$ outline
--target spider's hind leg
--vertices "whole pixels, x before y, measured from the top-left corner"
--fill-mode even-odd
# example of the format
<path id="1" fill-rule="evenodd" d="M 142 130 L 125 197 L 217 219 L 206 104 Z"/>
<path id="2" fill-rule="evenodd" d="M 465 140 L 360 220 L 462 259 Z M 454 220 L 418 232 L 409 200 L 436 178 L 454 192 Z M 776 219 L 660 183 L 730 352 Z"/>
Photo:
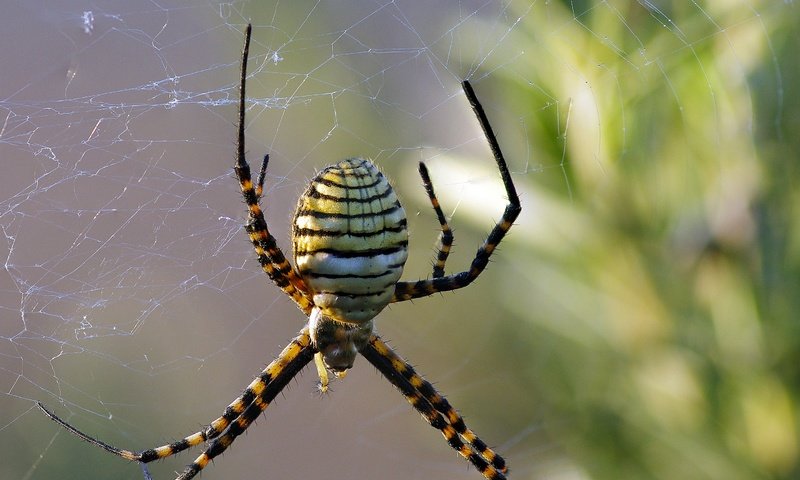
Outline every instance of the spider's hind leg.
<path id="1" fill-rule="evenodd" d="M 490 257 L 512 226 L 521 211 L 521 203 L 499 144 L 486 115 L 469 81 L 465 80 L 462 84 L 463 90 L 484 133 L 497 165 L 508 199 L 508 203 L 501 218 L 495 225 L 479 248 L 468 269 L 458 273 L 444 276 L 443 267 L 450 246 L 446 239 L 446 231 L 449 230 L 433 193 L 432 187 L 425 168 L 419 169 L 424 183 L 443 228 L 442 243 L 434 270 L 433 278 L 414 282 L 397 282 L 391 303 L 400 302 L 431 295 L 435 293 L 460 289 L 472 283 L 484 270 L 488 264 Z"/>
<path id="2" fill-rule="evenodd" d="M 423 185 L 428 196 L 441 227 L 441 232 L 437 244 L 437 255 L 433 267 L 432 277 L 435 278 L 443 277 L 445 264 L 450 252 L 454 239 L 452 231 L 444 215 L 433 187 L 426 165 L 422 161 L 419 164 L 419 172 L 423 181 Z"/>
<path id="3" fill-rule="evenodd" d="M 234 168 L 249 214 L 246 230 L 255 250 L 263 270 L 273 282 L 295 301 L 300 309 L 306 314 L 310 314 L 312 303 L 306 294 L 307 290 L 305 284 L 288 261 L 270 232 L 259 202 L 263 192 L 263 185 L 269 158 L 265 155 L 255 186 L 252 179 L 250 167 L 246 159 L 245 148 L 245 125 L 247 64 L 252 27 L 248 25 L 245 34 L 245 40 L 242 52 L 239 92 L 238 133 L 236 163 Z"/>
<path id="4" fill-rule="evenodd" d="M 263 195 L 263 186 L 270 157 L 269 154 L 265 154 L 264 158 L 263 158 L 256 185 L 255 193 L 259 200 Z"/>

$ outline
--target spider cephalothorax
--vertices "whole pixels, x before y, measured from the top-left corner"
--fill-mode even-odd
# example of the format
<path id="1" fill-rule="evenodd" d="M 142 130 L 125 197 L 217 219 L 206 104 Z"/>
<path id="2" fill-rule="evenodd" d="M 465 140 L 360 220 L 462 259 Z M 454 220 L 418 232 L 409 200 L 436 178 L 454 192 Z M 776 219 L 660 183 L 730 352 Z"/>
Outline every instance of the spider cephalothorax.
<path id="1" fill-rule="evenodd" d="M 176 479 L 187 480 L 193 477 L 224 451 L 243 433 L 296 374 L 315 358 L 323 391 L 327 386 L 327 370 L 341 377 L 352 365 L 357 354 L 361 354 L 397 388 L 430 425 L 441 431 L 448 444 L 490 480 L 503 480 L 507 471 L 506 462 L 472 432 L 458 413 L 435 389 L 373 332 L 373 318 L 387 305 L 467 286 L 484 270 L 492 253 L 510 228 L 521 210 L 520 202 L 497 140 L 469 82 L 464 80 L 462 86 L 490 145 L 509 200 L 502 217 L 479 248 L 469 268 L 459 273 L 445 276 L 445 265 L 454 238 L 440 207 L 425 165 L 420 162 L 419 173 L 442 230 L 431 279 L 408 282 L 399 281 L 407 256 L 408 235 L 405 214 L 390 184 L 370 161 L 359 158 L 348 159 L 325 168 L 311 182 L 299 201 L 293 224 L 292 239 L 295 268 L 288 262 L 268 228 L 260 204 L 269 156 L 265 156 L 257 180 L 253 183 L 249 165 L 245 158 L 245 87 L 251 28 L 248 24 L 242 56 L 240 86 L 237 163 L 234 167 L 249 214 L 246 229 L 262 268 L 272 281 L 288 295 L 308 318 L 308 324 L 290 343 L 209 426 L 176 442 L 139 452 L 114 447 L 81 432 L 62 420 L 39 403 L 39 407 L 52 419 L 77 436 L 123 458 L 145 463 L 170 456 L 204 442 L 208 446 Z"/>

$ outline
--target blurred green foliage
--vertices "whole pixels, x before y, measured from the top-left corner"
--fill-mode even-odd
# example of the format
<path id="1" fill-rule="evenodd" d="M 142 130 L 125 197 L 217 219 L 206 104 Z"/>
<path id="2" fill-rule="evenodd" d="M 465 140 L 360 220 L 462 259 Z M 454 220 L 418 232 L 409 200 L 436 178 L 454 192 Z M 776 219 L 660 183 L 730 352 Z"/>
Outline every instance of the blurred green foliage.
<path id="1" fill-rule="evenodd" d="M 542 174 L 517 177 L 529 188 L 525 219 L 535 218 L 535 228 L 522 221 L 502 252 L 520 264 L 495 293 L 530 329 L 512 348 L 508 368 L 533 387 L 544 430 L 587 479 L 715 479 L 800 478 L 797 407 L 800 396 L 800 195 L 797 190 L 800 122 L 799 9 L 791 2 L 659 2 L 659 8 L 644 2 L 560 2 L 525 15 L 509 44 L 524 45 L 530 64 L 501 69 L 495 74 L 509 105 L 527 105 L 526 132 Z"/>

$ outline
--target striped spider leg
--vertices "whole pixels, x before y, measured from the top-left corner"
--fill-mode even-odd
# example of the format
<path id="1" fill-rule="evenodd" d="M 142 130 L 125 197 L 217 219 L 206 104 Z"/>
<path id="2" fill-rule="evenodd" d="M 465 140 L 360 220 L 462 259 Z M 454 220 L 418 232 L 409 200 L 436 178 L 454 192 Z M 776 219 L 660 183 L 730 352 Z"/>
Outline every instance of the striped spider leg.
<path id="1" fill-rule="evenodd" d="M 455 274 L 444 276 L 444 265 L 452 244 L 452 233 L 442 213 L 424 164 L 420 164 L 420 172 L 427 192 L 442 227 L 439 250 L 431 279 L 412 282 L 398 282 L 395 287 L 395 292 L 391 301 L 395 303 L 431 295 L 435 293 L 459 289 L 467 286 L 479 276 L 488 264 L 489 258 L 511 227 L 521 211 L 521 204 L 499 144 L 483 109 L 469 81 L 464 80 L 461 85 L 484 133 L 499 169 L 509 202 L 504 211 L 501 219 L 493 228 L 484 242 L 479 248 L 468 270 Z"/>
<path id="2" fill-rule="evenodd" d="M 396 387 L 429 424 L 441 432 L 450 446 L 471 463 L 488 480 L 504 480 L 507 469 L 505 461 L 476 436 L 449 402 L 373 332 L 373 319 L 388 304 L 464 287 L 473 281 L 485 268 L 489 257 L 516 219 L 521 207 L 508 170 L 494 134 L 469 82 L 463 81 L 464 91 L 485 133 L 499 168 L 509 199 L 505 212 L 478 251 L 469 270 L 445 277 L 444 268 L 453 240 L 452 232 L 440 207 L 425 165 L 421 163 L 418 170 L 441 227 L 432 279 L 413 282 L 399 282 L 407 257 L 408 234 L 406 214 L 389 182 L 368 159 L 353 158 L 328 166 L 315 176 L 299 199 L 292 226 L 292 250 L 295 268 L 286 259 L 269 230 L 260 205 L 269 157 L 265 156 L 254 184 L 245 154 L 245 88 L 251 28 L 248 24 L 242 54 L 239 97 L 237 159 L 234 168 L 248 211 L 246 230 L 263 270 L 271 280 L 291 298 L 308 318 L 308 324 L 299 334 L 208 427 L 169 444 L 139 452 L 117 448 L 87 435 L 66 422 L 39 403 L 45 414 L 71 433 L 113 454 L 143 464 L 168 457 L 205 442 L 205 449 L 176 479 L 191 479 L 231 445 L 268 406 L 290 381 L 314 358 L 323 391 L 327 385 L 329 370 L 341 379 L 352 366 L 359 352 Z"/>
<path id="3" fill-rule="evenodd" d="M 238 132 L 236 164 L 234 168 L 249 213 L 247 224 L 245 228 L 253 245 L 262 268 L 269 278 L 291 298 L 306 315 L 310 314 L 312 305 L 307 293 L 307 287 L 286 259 L 269 230 L 259 203 L 263 192 L 263 185 L 270 156 L 265 154 L 255 188 L 252 181 L 250 167 L 246 160 L 245 141 L 246 83 L 247 65 L 252 28 L 248 23 L 245 33 L 245 40 L 241 60 L 241 73 L 239 87 Z"/>
<path id="4" fill-rule="evenodd" d="M 177 479 L 191 479 L 216 456 L 226 449 L 239 434 L 245 430 L 283 389 L 311 360 L 315 352 L 310 340 L 309 329 L 305 328 L 248 386 L 241 395 L 228 406 L 222 415 L 205 428 L 172 443 L 138 452 L 117 448 L 80 431 L 47 409 L 41 402 L 37 402 L 38 406 L 47 416 L 73 434 L 94 445 L 128 460 L 146 463 L 171 456 L 207 441 L 211 441 L 207 449 L 189 465 Z"/>
<path id="5" fill-rule="evenodd" d="M 454 239 L 452 231 L 448 224 L 435 193 L 427 168 L 424 163 L 419 162 L 419 172 L 423 181 L 423 185 L 434 209 L 436 215 L 441 227 L 441 232 L 437 244 L 437 255 L 433 267 L 432 278 L 438 278 L 443 277 L 445 264 L 450 252 Z"/>
<path id="6" fill-rule="evenodd" d="M 376 335 L 372 335 L 368 345 L 360 353 L 374 366 L 405 396 L 408 401 L 426 420 L 433 427 L 441 431 L 450 446 L 471 463 L 488 479 L 504 479 L 508 469 L 503 458 L 498 455 L 481 440 L 466 425 L 463 419 L 444 397 L 437 392 L 431 384 L 416 372 L 412 366 L 395 352 Z"/>

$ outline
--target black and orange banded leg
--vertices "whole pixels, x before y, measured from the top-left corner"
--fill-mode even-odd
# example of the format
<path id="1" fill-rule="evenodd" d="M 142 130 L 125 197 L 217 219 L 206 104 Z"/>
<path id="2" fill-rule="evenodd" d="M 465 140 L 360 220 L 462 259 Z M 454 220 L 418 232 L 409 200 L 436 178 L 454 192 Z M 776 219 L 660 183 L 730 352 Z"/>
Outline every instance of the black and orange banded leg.
<path id="1" fill-rule="evenodd" d="M 227 428 L 223 433 L 212 440 L 205 451 L 199 456 L 178 476 L 175 480 L 189 480 L 207 466 L 209 462 L 222 453 L 251 425 L 285 387 L 314 357 L 316 350 L 311 344 L 310 336 L 306 327 L 282 352 L 264 371 L 269 371 L 272 379 L 256 396 L 247 406 L 244 410 Z"/>
<path id="2" fill-rule="evenodd" d="M 298 372 L 309 363 L 315 352 L 306 327 L 251 383 L 237 399 L 228 406 L 222 416 L 215 420 L 207 427 L 176 442 L 139 452 L 117 448 L 84 433 L 74 427 L 51 412 L 39 402 L 38 406 L 50 418 L 76 436 L 94 445 L 128 460 L 146 463 L 171 456 L 208 440 L 227 435 L 237 425 L 245 424 L 246 429 L 253 419 L 243 422 L 242 418 L 252 414 L 251 407 L 258 408 L 260 413 Z"/>
<path id="3" fill-rule="evenodd" d="M 412 282 L 398 282 L 391 302 L 400 302 L 430 295 L 439 292 L 454 290 L 465 287 L 477 278 L 487 265 L 491 255 L 511 227 L 521 211 L 521 204 L 499 144 L 483 109 L 468 80 L 464 80 L 462 86 L 465 94 L 483 130 L 499 169 L 509 202 L 505 209 L 502 217 L 489 234 L 487 238 L 478 250 L 468 270 L 452 275 L 437 277 L 434 269 L 434 278 Z"/>
<path id="4" fill-rule="evenodd" d="M 437 197 L 436 196 L 434 190 L 427 168 L 423 162 L 419 162 L 419 172 L 423 181 L 423 185 L 430 200 L 441 227 L 441 232 L 437 244 L 437 256 L 433 266 L 432 278 L 436 278 L 443 277 L 445 264 L 450 252 L 454 239 L 452 231 L 443 213 Z"/>
<path id="5" fill-rule="evenodd" d="M 253 245 L 262 268 L 271 280 L 298 304 L 299 308 L 306 314 L 310 314 L 312 303 L 306 295 L 307 289 L 303 281 L 294 270 L 270 233 L 259 203 L 263 189 L 263 184 L 270 155 L 264 157 L 256 185 L 252 180 L 250 167 L 246 160 L 245 145 L 245 113 L 247 64 L 251 34 L 251 25 L 248 24 L 245 34 L 245 41 L 242 53 L 242 64 L 239 93 L 238 137 L 237 146 L 237 160 L 234 169 L 238 179 L 244 199 L 249 211 L 249 218 L 245 228 Z"/>
<path id="6" fill-rule="evenodd" d="M 504 459 L 494 452 L 467 427 L 463 419 L 450 405 L 444 397 L 437 393 L 431 384 L 415 372 L 413 368 L 376 335 L 372 335 L 368 344 L 360 353 L 388 379 L 406 398 L 417 411 L 435 428 L 441 431 L 449 445 L 472 464 L 488 480 L 504 480 L 507 469 Z"/>

